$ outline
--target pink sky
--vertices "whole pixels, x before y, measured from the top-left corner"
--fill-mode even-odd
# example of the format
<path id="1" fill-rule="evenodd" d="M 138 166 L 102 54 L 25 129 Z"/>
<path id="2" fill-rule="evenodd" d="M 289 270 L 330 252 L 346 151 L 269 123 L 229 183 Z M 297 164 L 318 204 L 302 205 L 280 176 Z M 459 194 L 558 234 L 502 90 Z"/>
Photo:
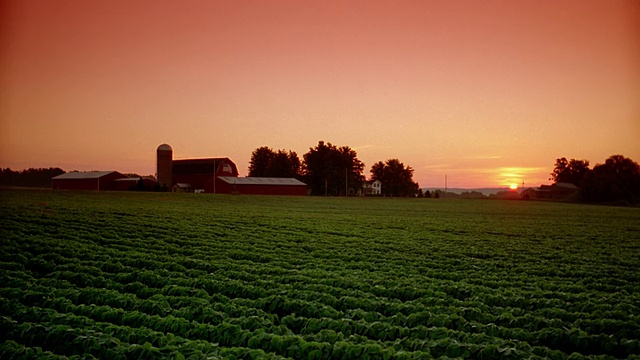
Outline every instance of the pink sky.
<path id="1" fill-rule="evenodd" d="M 171 143 L 176 158 L 226 156 L 235 161 L 242 176 L 246 175 L 251 152 L 261 146 L 297 151 L 300 157 L 320 140 L 354 148 L 368 171 L 373 163 L 395 157 L 415 169 L 414 180 L 424 187 L 443 186 L 445 173 L 450 187 L 493 187 L 515 183 L 535 186 L 547 182 L 556 157 L 587 159 L 594 165 L 617 153 L 640 161 L 640 2 L 634 0 L 438 1 L 105 1 L 24 0 L 0 2 L 0 167 L 22 168 L 58 166 L 66 170 L 110 170 L 155 174 L 155 148 L 162 143 Z"/>

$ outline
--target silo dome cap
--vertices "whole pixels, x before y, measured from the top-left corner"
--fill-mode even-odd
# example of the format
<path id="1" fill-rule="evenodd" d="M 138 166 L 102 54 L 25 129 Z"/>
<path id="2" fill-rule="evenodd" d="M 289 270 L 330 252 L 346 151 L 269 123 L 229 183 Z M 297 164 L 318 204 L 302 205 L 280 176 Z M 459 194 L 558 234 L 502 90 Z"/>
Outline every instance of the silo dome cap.
<path id="1" fill-rule="evenodd" d="M 171 146 L 165 143 L 166 144 L 162 144 L 156 149 L 159 151 L 172 151 L 172 150 Z"/>

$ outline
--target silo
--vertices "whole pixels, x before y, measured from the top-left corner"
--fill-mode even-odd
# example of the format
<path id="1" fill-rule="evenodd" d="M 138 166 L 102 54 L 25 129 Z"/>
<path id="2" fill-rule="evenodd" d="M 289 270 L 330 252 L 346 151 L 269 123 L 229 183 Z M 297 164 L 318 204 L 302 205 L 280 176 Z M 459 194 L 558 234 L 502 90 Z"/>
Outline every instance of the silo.
<path id="1" fill-rule="evenodd" d="M 170 145 L 166 144 L 161 144 L 157 149 L 157 183 L 161 188 L 165 189 L 170 190 L 172 186 L 172 149 Z"/>

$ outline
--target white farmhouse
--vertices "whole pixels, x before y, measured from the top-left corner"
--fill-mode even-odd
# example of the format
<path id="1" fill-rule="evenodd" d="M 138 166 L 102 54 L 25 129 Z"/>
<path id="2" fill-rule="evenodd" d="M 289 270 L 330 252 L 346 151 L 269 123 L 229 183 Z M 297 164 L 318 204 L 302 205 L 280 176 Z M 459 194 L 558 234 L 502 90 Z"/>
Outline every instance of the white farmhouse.
<path id="1" fill-rule="evenodd" d="M 360 194 L 364 196 L 371 195 L 380 195 L 381 193 L 381 185 L 382 185 L 381 181 L 377 180 L 372 180 L 374 181 L 367 181 L 363 182 L 363 183 Z"/>

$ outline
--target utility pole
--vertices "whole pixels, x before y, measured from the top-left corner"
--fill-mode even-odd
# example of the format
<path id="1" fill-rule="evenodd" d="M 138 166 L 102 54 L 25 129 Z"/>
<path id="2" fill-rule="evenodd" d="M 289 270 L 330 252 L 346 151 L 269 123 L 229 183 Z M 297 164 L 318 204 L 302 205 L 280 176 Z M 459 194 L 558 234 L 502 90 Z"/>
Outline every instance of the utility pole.
<path id="1" fill-rule="evenodd" d="M 445 186 L 444 197 L 446 200 L 447 188 L 447 174 L 445 174 Z"/>
<path id="2" fill-rule="evenodd" d="M 345 168 L 345 197 L 349 196 L 348 195 L 348 168 Z"/>

